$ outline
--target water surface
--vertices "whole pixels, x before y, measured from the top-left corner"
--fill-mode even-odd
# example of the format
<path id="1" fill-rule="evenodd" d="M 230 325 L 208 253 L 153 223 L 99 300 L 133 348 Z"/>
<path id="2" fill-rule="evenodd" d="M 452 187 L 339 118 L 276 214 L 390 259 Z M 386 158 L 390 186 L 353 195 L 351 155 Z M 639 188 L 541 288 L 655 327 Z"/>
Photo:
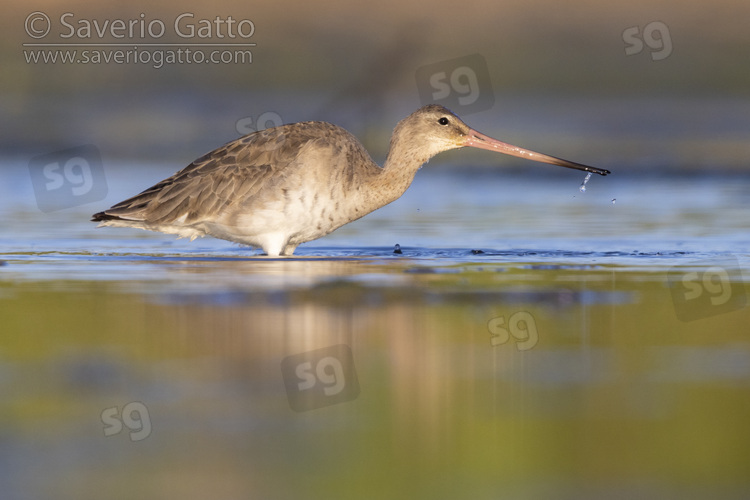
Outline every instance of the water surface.
<path id="1" fill-rule="evenodd" d="M 209 239 L 190 241 L 144 231 L 94 227 L 87 217 L 167 176 L 176 169 L 162 165 L 108 170 L 108 199 L 51 213 L 40 212 L 23 165 L 18 164 L 0 192 L 0 316 L 4 322 L 0 334 L 0 481 L 8 498 L 164 498 L 655 498 L 746 498 L 750 488 L 750 345 L 746 279 L 750 177 L 595 175 L 581 192 L 582 175 L 533 166 L 526 175 L 471 169 L 421 170 L 412 188 L 397 202 L 298 250 L 294 258 L 270 258 L 232 243 Z"/>

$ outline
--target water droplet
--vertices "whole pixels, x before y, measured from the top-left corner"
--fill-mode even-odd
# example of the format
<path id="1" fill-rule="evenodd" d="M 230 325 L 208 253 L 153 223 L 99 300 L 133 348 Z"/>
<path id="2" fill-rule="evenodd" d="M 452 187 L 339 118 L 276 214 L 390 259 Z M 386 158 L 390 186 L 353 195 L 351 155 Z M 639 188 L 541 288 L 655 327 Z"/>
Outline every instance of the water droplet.
<path id="1" fill-rule="evenodd" d="M 587 173 L 585 178 L 581 185 L 580 185 L 579 189 L 581 192 L 585 192 L 586 190 L 586 184 L 589 180 L 591 178 L 592 174 L 590 171 L 589 173 Z"/>

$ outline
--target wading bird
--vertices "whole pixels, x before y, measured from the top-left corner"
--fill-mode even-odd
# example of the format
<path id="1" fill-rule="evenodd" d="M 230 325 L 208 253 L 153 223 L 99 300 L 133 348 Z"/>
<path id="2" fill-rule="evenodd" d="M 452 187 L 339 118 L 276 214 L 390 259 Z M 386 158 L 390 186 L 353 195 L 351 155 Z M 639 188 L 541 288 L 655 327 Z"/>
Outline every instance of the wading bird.
<path id="1" fill-rule="evenodd" d="M 343 128 L 324 122 L 306 122 L 290 124 L 251 133 L 206 154 L 175 174 L 135 196 L 93 215 L 92 221 L 100 222 L 100 226 L 131 227 L 163 232 L 193 239 L 207 235 L 260 248 L 269 256 L 291 256 L 299 244 L 325 236 L 334 230 L 398 199 L 410 185 L 418 169 L 432 157 L 441 152 L 462 147 L 473 147 L 602 175 L 610 172 L 512 146 L 475 131 L 449 110 L 439 105 L 426 105 L 398 123 L 393 132 L 386 161 L 382 167 L 376 164 L 358 140 Z"/>

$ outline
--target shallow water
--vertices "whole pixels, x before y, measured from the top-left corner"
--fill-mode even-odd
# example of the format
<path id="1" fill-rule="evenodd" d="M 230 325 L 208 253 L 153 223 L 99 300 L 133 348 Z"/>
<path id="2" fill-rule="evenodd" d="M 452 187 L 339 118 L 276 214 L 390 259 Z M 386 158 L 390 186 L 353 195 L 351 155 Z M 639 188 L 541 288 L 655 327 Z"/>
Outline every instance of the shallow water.
<path id="1" fill-rule="evenodd" d="M 173 167 L 157 166 L 107 170 L 107 199 L 51 213 L 40 212 L 24 165 L 15 165 L 0 192 L 0 316 L 3 320 L 0 348 L 0 482 L 9 498 L 167 498 L 614 498 L 746 498 L 750 490 L 750 346 L 747 283 L 750 176 L 593 176 L 582 194 L 580 174 L 531 167 L 527 176 L 472 169 L 423 169 L 403 199 L 300 249 L 293 258 L 269 258 L 227 242 L 202 238 L 193 242 L 136 230 L 97 228 L 87 217 L 171 174 Z"/>

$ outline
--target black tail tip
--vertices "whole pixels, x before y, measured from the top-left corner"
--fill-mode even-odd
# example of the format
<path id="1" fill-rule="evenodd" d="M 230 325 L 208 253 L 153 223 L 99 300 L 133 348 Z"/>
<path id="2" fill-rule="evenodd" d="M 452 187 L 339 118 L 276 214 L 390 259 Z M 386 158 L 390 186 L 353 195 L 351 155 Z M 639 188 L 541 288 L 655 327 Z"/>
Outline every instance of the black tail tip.
<path id="1" fill-rule="evenodd" d="M 97 222 L 109 220 L 116 219 L 117 217 L 109 215 L 105 212 L 98 212 L 100 213 L 93 214 L 91 220 L 89 221 L 93 222 Z"/>

